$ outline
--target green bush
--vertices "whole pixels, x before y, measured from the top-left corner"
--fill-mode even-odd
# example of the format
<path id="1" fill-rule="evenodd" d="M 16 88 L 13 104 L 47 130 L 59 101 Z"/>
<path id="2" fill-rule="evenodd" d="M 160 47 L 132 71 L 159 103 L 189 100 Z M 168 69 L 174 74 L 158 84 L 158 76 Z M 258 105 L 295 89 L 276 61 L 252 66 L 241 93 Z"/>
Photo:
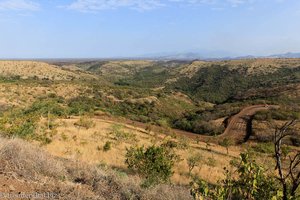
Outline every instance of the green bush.
<path id="1" fill-rule="evenodd" d="M 209 185 L 202 180 L 198 179 L 194 180 L 191 184 L 191 194 L 197 199 L 208 199 L 225 200 L 229 199 L 233 200 L 250 199 L 256 200 L 267 199 L 269 200 L 274 199 L 274 200 L 279 199 L 283 196 L 282 195 L 276 182 L 274 178 L 266 175 L 265 171 L 252 160 L 250 160 L 248 154 L 241 154 L 240 163 L 237 167 L 237 176 L 233 176 L 228 170 L 225 170 L 225 174 L 226 176 L 225 180 L 221 181 L 219 185 Z"/>
<path id="2" fill-rule="evenodd" d="M 35 139 L 46 143 L 50 141 L 50 139 L 45 137 L 44 139 L 42 135 L 35 135 L 35 130 L 39 121 L 42 116 L 48 118 L 49 123 L 48 125 L 51 130 L 54 124 L 53 125 L 52 121 L 54 117 L 63 117 L 67 114 L 65 108 L 58 103 L 57 99 L 42 98 L 36 101 L 30 106 L 26 108 L 20 109 L 13 109 L 4 113 L 0 120 L 0 131 L 4 133 L 8 136 L 15 136 L 28 139 Z"/>
<path id="3" fill-rule="evenodd" d="M 153 146 L 155 145 L 146 148 L 142 147 L 135 147 L 137 148 L 132 147 L 127 150 L 125 163 L 127 164 L 128 168 L 133 170 L 145 179 L 143 186 L 148 187 L 156 184 L 168 182 L 173 173 L 172 169 L 176 160 L 177 156 L 175 154 L 172 149 L 161 146 Z"/>
<path id="4" fill-rule="evenodd" d="M 57 100 L 49 99 L 51 100 L 44 99 L 43 100 L 39 100 L 34 102 L 29 108 L 24 111 L 24 114 L 29 114 L 34 113 L 38 115 L 43 115 L 41 116 L 47 117 L 47 116 L 49 113 L 55 116 L 57 116 L 61 117 L 66 115 L 67 114 L 66 109 L 59 104 Z"/>
<path id="5" fill-rule="evenodd" d="M 257 152 L 270 154 L 273 153 L 274 153 L 274 144 L 270 142 L 268 143 L 259 143 L 254 146 L 252 146 L 252 149 Z"/>
<path id="6" fill-rule="evenodd" d="M 108 141 L 104 144 L 103 148 L 103 152 L 104 150 L 105 152 L 111 150 L 111 143 L 112 142 Z"/>
<path id="7" fill-rule="evenodd" d="M 90 113 L 94 112 L 96 104 L 96 101 L 93 99 L 87 97 L 79 96 L 81 97 L 77 97 L 70 100 L 69 101 L 68 105 L 69 109 L 69 114 L 72 115 L 80 115 L 88 113 Z"/>
<path id="8" fill-rule="evenodd" d="M 131 141 L 136 140 L 136 135 L 130 132 L 127 132 L 123 130 L 124 128 L 123 126 L 118 124 L 114 124 L 113 126 L 112 124 L 110 135 L 111 135 L 115 138 L 114 139 L 120 142 L 123 141 Z"/>
<path id="9" fill-rule="evenodd" d="M 86 118 L 88 117 L 82 116 L 84 117 L 80 117 L 79 121 L 75 122 L 74 126 L 75 125 L 81 127 L 83 127 L 87 129 L 89 129 L 95 126 L 95 122 L 94 124 L 93 120 Z"/>

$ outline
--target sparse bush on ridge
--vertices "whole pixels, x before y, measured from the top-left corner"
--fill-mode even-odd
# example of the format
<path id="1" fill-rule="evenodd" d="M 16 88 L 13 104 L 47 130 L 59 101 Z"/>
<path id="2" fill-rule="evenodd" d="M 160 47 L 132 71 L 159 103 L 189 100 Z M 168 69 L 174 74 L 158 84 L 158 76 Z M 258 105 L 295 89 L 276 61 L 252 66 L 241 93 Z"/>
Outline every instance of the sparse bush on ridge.
<path id="1" fill-rule="evenodd" d="M 43 135 L 36 135 L 35 132 L 37 126 L 42 117 L 45 117 L 47 120 L 47 128 L 52 129 L 53 122 L 53 118 L 60 117 L 64 117 L 66 113 L 64 108 L 54 99 L 48 99 L 50 100 L 44 99 L 46 100 L 38 100 L 33 103 L 30 107 L 22 109 L 13 109 L 4 113 L 0 119 L 0 129 L 6 136 L 11 137 L 15 136 L 20 137 L 26 139 L 33 139 L 40 140 L 43 142 L 50 142 L 49 138 L 44 138 Z"/>
<path id="2" fill-rule="evenodd" d="M 124 127 L 123 126 L 118 124 L 115 124 L 111 126 L 111 130 L 109 134 L 118 142 L 135 141 L 136 139 L 136 135 L 134 133 L 123 130 Z"/>
<path id="3" fill-rule="evenodd" d="M 173 173 L 172 169 L 174 165 L 177 158 L 176 154 L 174 153 L 172 149 L 161 146 L 153 146 L 155 145 L 146 148 L 142 147 L 132 147 L 127 150 L 125 163 L 127 164 L 128 168 L 133 170 L 145 179 L 143 186 L 147 187 L 161 183 L 169 182 L 170 178 Z"/>
<path id="4" fill-rule="evenodd" d="M 80 117 L 80 118 L 77 122 L 76 121 L 74 125 L 76 126 L 83 127 L 86 129 L 89 129 L 95 126 L 95 123 L 93 122 L 94 121 L 85 116 L 84 116 Z"/>

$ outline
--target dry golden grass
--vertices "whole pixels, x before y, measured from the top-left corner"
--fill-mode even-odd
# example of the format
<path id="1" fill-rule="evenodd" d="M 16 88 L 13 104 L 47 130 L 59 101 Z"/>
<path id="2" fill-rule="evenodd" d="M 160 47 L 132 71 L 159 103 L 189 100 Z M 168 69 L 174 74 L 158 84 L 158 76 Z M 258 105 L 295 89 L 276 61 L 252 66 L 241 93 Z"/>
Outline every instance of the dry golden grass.
<path id="1" fill-rule="evenodd" d="M 122 75 L 120 76 L 127 75 L 131 75 L 136 72 L 136 71 L 152 65 L 154 63 L 151 61 L 127 60 L 129 61 L 112 61 L 108 62 L 101 66 L 100 71 L 102 75 L 107 76 L 107 75 L 111 76 L 111 75 L 115 76 Z"/>
<path id="2" fill-rule="evenodd" d="M 214 64 L 216 65 L 225 66 L 229 66 L 229 69 L 234 70 L 238 69 L 239 70 L 244 70 L 245 68 L 247 76 L 248 75 L 265 74 L 273 73 L 277 71 L 279 69 L 287 67 L 292 68 L 298 67 L 300 63 L 300 59 L 270 59 L 267 58 L 263 59 L 249 59 L 239 60 L 219 61 L 211 62 L 199 61 L 195 61 L 193 62 L 189 65 L 181 67 L 179 73 L 190 78 L 198 72 L 201 68 L 208 67 Z M 177 80 L 176 79 L 172 80 L 170 78 L 169 82 L 173 82 Z"/>
<path id="3" fill-rule="evenodd" d="M 1 76 L 12 77 L 18 76 L 23 79 L 32 78 L 46 79 L 53 80 L 67 80 L 85 78 L 95 78 L 94 76 L 83 73 L 76 73 L 69 70 L 70 71 L 64 70 L 54 65 L 46 64 L 48 63 L 29 61 L 0 61 L 0 72 Z"/>
<path id="4" fill-rule="evenodd" d="M 36 98 L 47 95 L 53 93 L 66 99 L 74 98 L 79 95 L 79 93 L 87 89 L 83 86 L 78 85 L 70 83 L 51 84 L 47 86 L 31 84 L 16 84 L 4 83 L 0 83 L 0 105 L 14 106 L 18 106 L 22 107 L 27 106 L 33 102 Z"/>
<path id="5" fill-rule="evenodd" d="M 184 75 L 190 78 L 199 70 L 204 67 L 208 67 L 210 64 L 209 62 L 201 61 L 195 61 L 193 62 L 189 65 L 181 67 L 180 72 L 181 75 Z"/>
<path id="6" fill-rule="evenodd" d="M 158 200 L 185 200 L 192 199 L 189 193 L 189 189 L 185 187 L 166 185 L 159 185 L 153 188 L 145 189 L 140 187 L 141 181 L 138 177 L 126 174 L 113 170 L 94 166 L 77 160 L 67 160 L 58 158 L 50 155 L 36 146 L 19 139 L 6 139 L 0 138 L 0 168 L 1 172 L 0 179 L 0 192 L 21 193 L 39 193 L 50 192 L 56 195 L 53 199 L 89 199 L 93 200 L 110 199 L 114 200 L 123 199 Z"/>
<path id="7" fill-rule="evenodd" d="M 195 153 L 200 153 L 203 158 L 200 165 L 193 170 L 194 174 L 212 183 L 216 183 L 221 178 L 223 178 L 224 168 L 225 166 L 230 168 L 230 162 L 233 158 L 237 158 L 243 149 L 240 147 L 230 147 L 228 156 L 225 148 L 218 145 L 201 142 L 196 142 L 184 137 L 178 137 L 175 139 L 170 136 L 167 136 L 161 133 L 147 132 L 146 130 L 129 125 L 124 124 L 120 124 L 121 130 L 134 136 L 129 139 L 118 141 L 111 133 L 116 123 L 114 122 L 95 118 L 91 118 L 95 124 L 95 126 L 89 129 L 81 128 L 73 125 L 80 119 L 76 117 L 71 119 L 67 119 L 57 120 L 58 126 L 56 130 L 56 134 L 52 139 L 54 140 L 49 144 L 44 146 L 43 148 L 53 155 L 70 159 L 77 159 L 92 164 L 97 164 L 110 166 L 122 169 L 126 169 L 125 160 L 126 148 L 127 148 L 133 145 L 143 145 L 148 146 L 152 144 L 160 144 L 165 141 L 170 140 L 175 140 L 179 145 L 185 143 L 189 145 L 186 149 L 177 148 L 176 152 L 181 158 L 180 162 L 176 163 L 175 169 L 175 173 L 171 180 L 175 183 L 187 185 L 190 181 L 188 171 L 187 158 Z M 112 142 L 112 148 L 108 151 L 103 151 L 103 146 L 108 141 Z"/>

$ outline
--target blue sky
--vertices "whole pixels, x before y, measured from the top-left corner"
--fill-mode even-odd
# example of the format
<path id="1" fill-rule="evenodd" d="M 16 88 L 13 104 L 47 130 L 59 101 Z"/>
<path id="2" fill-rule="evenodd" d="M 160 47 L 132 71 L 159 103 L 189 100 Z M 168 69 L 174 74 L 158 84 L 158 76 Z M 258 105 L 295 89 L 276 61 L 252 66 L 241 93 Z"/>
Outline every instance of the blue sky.
<path id="1" fill-rule="evenodd" d="M 31 0 L 0 0 L 0 58 L 95 58 L 136 56 L 152 54 L 165 53 L 199 52 L 206 56 L 213 56 L 265 55 L 289 52 L 300 52 L 300 0 L 147 0 Z"/>

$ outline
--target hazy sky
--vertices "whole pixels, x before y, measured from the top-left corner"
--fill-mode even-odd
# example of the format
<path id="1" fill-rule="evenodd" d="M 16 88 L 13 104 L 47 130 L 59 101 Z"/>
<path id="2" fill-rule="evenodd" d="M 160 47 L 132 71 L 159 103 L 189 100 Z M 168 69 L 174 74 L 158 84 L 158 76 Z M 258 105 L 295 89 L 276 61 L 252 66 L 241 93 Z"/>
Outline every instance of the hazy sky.
<path id="1" fill-rule="evenodd" d="M 0 0 L 0 58 L 45 58 L 106 57 L 135 56 L 160 53 L 195 52 L 207 52 L 206 55 L 218 56 L 237 55 L 265 55 L 289 52 L 300 52 L 300 0 L 295 0 Z"/>

